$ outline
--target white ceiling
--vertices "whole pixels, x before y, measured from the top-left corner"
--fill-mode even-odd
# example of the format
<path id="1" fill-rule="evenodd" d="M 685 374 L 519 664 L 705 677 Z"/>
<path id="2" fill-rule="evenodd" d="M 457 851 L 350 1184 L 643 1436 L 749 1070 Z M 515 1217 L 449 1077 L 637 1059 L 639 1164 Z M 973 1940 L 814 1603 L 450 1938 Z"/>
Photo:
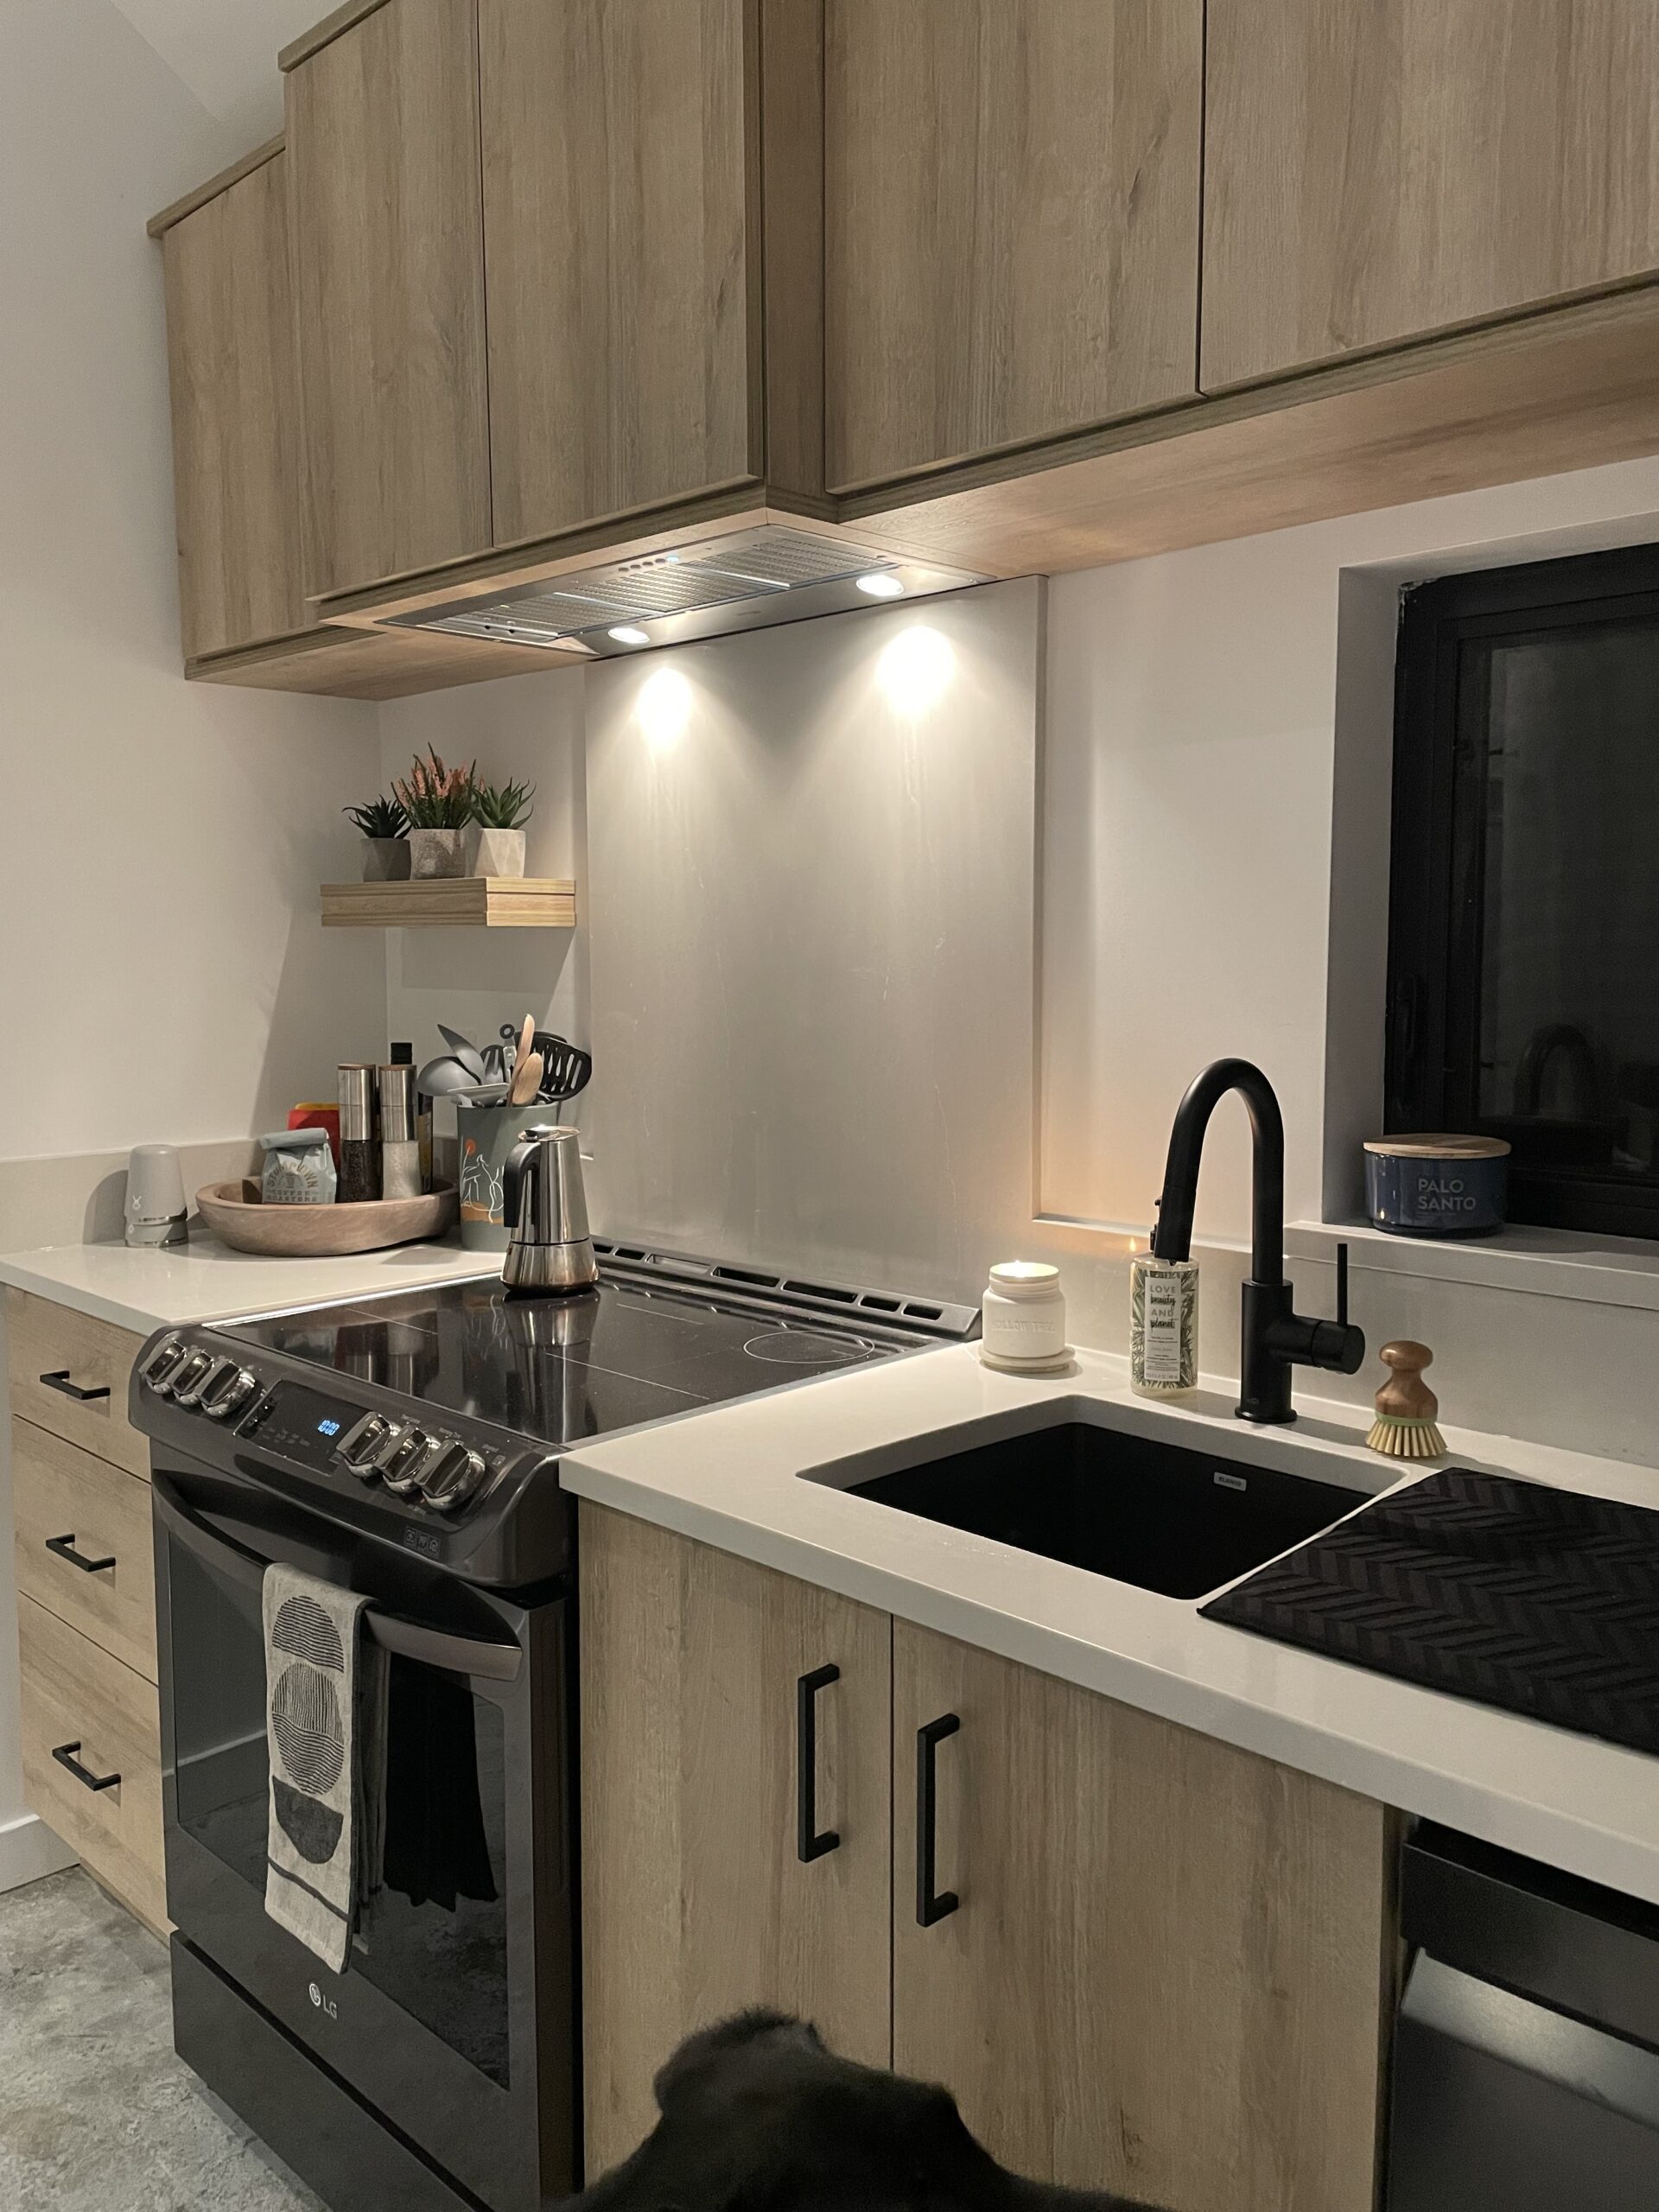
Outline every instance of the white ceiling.
<path id="1" fill-rule="evenodd" d="M 113 0 L 113 4 L 231 137 L 232 154 L 260 142 L 281 127 L 282 95 L 276 59 L 278 49 L 329 12 L 330 0 Z"/>

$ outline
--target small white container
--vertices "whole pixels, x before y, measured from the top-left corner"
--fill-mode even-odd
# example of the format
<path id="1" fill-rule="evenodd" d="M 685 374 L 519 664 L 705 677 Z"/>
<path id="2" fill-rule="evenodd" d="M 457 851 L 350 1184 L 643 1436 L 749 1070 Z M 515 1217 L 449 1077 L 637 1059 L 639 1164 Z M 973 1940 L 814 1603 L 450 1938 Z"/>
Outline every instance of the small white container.
<path id="1" fill-rule="evenodd" d="M 982 1301 L 982 1363 L 998 1370 L 1017 1373 L 1040 1373 L 1059 1370 L 1071 1363 L 1072 1351 L 1067 1342 L 1065 1299 L 1058 1269 L 1048 1263 L 1018 1261 L 993 1265 Z"/>

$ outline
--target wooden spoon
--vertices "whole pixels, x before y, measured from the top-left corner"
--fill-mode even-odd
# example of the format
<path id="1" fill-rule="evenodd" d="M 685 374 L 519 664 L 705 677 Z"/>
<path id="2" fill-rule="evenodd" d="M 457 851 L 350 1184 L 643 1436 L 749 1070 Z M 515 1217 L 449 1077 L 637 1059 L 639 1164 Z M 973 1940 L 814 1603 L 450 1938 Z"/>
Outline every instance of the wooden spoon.
<path id="1" fill-rule="evenodd" d="M 506 1102 L 513 1108 L 525 1107 L 534 1099 L 541 1086 L 543 1065 L 543 1055 L 533 1050 L 518 1062 Z"/>
<path id="2" fill-rule="evenodd" d="M 525 1014 L 520 1031 L 513 1065 L 509 1080 L 515 1091 L 519 1073 L 523 1070 L 533 1047 L 535 1033 L 535 1021 L 533 1014 Z"/>

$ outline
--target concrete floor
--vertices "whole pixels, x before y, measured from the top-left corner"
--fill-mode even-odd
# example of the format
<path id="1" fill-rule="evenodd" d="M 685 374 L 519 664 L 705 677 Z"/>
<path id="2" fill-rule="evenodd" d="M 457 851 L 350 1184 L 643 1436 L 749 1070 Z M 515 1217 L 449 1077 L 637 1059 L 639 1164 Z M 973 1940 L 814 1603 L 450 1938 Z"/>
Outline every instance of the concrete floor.
<path id="1" fill-rule="evenodd" d="M 172 2051 L 168 1971 L 165 1948 L 75 1869 L 0 1896 L 0 2206 L 10 2212 L 313 2212 L 324 2209 L 196 2081 Z"/>

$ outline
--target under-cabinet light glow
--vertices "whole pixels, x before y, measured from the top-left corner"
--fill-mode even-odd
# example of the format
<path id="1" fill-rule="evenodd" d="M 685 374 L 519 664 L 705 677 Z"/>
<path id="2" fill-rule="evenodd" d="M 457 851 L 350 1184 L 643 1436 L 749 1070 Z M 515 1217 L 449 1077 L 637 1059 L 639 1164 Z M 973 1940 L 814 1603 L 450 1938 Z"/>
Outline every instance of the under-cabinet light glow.
<path id="1" fill-rule="evenodd" d="M 945 690 L 955 670 L 955 653 L 948 639 L 931 626 L 917 624 L 906 626 L 884 646 L 876 663 L 878 677 L 893 707 L 906 716 L 918 716 L 936 703 Z"/>
<path id="2" fill-rule="evenodd" d="M 649 634 L 643 629 L 633 625 L 618 625 L 609 628 L 607 634 L 614 642 L 631 646 L 645 645 L 650 643 Z"/>
<path id="3" fill-rule="evenodd" d="M 692 700 L 691 686 L 683 674 L 672 668 L 659 668 L 641 686 L 636 703 L 636 715 L 650 752 L 659 756 L 672 750 L 683 736 L 690 719 Z"/>
<path id="4" fill-rule="evenodd" d="M 903 594 L 905 587 L 899 578 L 887 572 L 873 572 L 855 578 L 856 588 L 862 593 L 877 599 L 893 599 Z"/>

